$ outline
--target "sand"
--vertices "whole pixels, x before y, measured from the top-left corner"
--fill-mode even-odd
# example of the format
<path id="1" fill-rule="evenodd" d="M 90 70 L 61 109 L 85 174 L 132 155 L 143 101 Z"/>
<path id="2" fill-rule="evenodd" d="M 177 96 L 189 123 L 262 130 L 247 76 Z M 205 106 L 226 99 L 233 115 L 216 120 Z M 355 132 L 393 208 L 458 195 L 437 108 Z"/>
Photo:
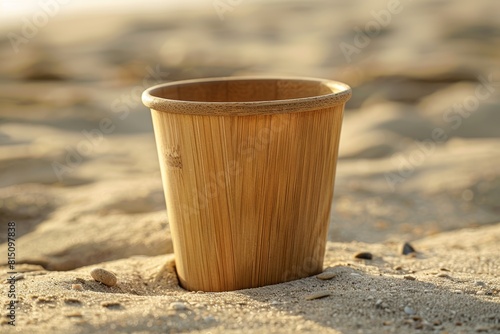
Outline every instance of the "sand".
<path id="1" fill-rule="evenodd" d="M 355 38 L 389 6 L 387 1 L 374 1 L 362 7 L 353 3 L 320 0 L 304 2 L 240 3 L 220 17 L 209 2 L 192 9 L 122 10 L 113 15 L 103 9 L 78 13 L 62 9 L 15 53 L 6 33 L 23 31 L 21 19 L 0 24 L 0 122 L 0 218 L 1 280 L 7 280 L 7 222 L 16 221 L 16 271 L 24 274 L 16 283 L 17 303 L 15 327 L 8 325 L 9 284 L 2 284 L 0 295 L 2 307 L 1 332 L 44 333 L 176 333 L 279 333 L 302 332 L 360 333 L 500 333 L 500 140 L 499 121 L 500 3 L 492 1 L 439 1 L 400 2 L 399 8 L 362 48 Z M 313 277 L 266 287 L 222 293 L 188 292 L 179 287 L 175 272 L 172 246 L 150 116 L 139 100 L 142 90 L 156 83 L 189 78 L 260 73 L 315 76 L 344 81 L 353 87 L 353 97 L 346 107 L 325 265 L 325 271 L 337 274 L 327 281 Z M 118 284 L 110 288 L 93 280 L 89 272 L 98 266 L 116 273 Z M 410 242 L 418 252 L 402 256 L 402 243 Z M 373 260 L 354 259 L 357 252 L 372 252 Z"/>

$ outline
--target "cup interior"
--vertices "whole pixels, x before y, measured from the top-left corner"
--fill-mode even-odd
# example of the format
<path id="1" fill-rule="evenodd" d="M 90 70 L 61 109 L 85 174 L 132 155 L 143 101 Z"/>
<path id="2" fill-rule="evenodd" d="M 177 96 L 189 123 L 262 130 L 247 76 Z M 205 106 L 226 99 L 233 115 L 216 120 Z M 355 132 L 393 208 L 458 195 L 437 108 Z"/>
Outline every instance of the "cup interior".
<path id="1" fill-rule="evenodd" d="M 294 79 L 237 79 L 235 80 L 222 80 L 187 82 L 163 86 L 151 91 L 150 94 L 155 97 L 172 100 L 203 102 L 258 102 L 297 99 L 321 96 L 339 92 L 346 88 L 334 85 L 329 81 L 321 81 Z"/>

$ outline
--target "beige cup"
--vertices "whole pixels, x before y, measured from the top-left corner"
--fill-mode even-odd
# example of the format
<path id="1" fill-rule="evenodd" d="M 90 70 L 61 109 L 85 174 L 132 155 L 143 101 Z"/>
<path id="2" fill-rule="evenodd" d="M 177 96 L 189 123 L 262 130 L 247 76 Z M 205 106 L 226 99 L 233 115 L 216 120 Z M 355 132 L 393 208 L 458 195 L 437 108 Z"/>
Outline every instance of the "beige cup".
<path id="1" fill-rule="evenodd" d="M 343 83 L 327 80 L 304 78 L 275 78 L 235 77 L 182 81 L 159 85 L 146 90 L 142 96 L 143 102 L 151 111 L 173 241 L 177 272 L 182 286 L 188 290 L 223 291 L 257 287 L 306 277 L 322 271 L 328 227 L 344 104 L 351 97 L 351 89 Z"/>

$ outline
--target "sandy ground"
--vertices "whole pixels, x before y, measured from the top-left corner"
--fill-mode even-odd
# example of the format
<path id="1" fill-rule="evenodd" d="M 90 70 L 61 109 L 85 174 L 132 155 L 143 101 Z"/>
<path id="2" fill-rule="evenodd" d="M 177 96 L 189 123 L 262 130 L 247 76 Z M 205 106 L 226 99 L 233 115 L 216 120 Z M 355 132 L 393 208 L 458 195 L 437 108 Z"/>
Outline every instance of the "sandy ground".
<path id="1" fill-rule="evenodd" d="M 363 7 L 348 1 L 273 2 L 266 5 L 243 1 L 227 10 L 222 21 L 210 1 L 193 10 L 121 11 L 115 15 L 96 10 L 76 16 L 61 10 L 15 51 L 7 33 L 22 35 L 23 23 L 1 26 L 0 55 L 0 206 L 1 280 L 7 280 L 7 221 L 16 221 L 16 270 L 24 275 L 17 282 L 16 328 L 8 325 L 9 284 L 1 284 L 1 332 L 46 333 L 177 333 L 261 333 L 320 332 L 343 333 L 500 333 L 500 121 L 500 21 L 500 3 L 493 1 L 404 1 L 391 13 L 388 1 L 373 1 Z M 328 281 L 314 277 L 262 288 L 223 293 L 188 292 L 179 287 L 175 273 L 171 241 L 150 116 L 139 100 L 142 90 L 156 83 L 189 78 L 260 73 L 315 76 L 341 80 L 353 86 L 353 99 L 348 103 L 343 128 L 325 270 L 337 274 Z M 106 268 L 116 273 L 119 283 L 112 289 L 94 281 L 89 273 L 93 267 Z M 401 246 L 409 240 L 418 252 L 413 255 L 401 255 Z M 353 255 L 363 250 L 373 253 L 373 260 L 356 260 Z M 107 133 L 99 124 L 108 118 L 113 126 Z M 308 300 L 308 296 L 323 291 L 325 298 Z M 378 31 L 364 31 L 381 19 Z"/>

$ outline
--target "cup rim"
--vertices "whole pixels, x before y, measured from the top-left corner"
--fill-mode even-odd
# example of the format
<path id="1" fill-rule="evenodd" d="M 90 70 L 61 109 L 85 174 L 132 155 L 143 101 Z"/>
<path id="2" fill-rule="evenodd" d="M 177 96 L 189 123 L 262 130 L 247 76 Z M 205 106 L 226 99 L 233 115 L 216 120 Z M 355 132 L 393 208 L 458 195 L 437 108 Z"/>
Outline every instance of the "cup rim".
<path id="1" fill-rule="evenodd" d="M 347 84 L 337 81 L 317 78 L 294 76 L 235 76 L 233 77 L 217 77 L 176 81 L 161 84 L 153 86 L 145 90 L 142 95 L 142 100 L 143 104 L 152 110 L 164 112 L 197 115 L 224 115 L 233 116 L 256 115 L 299 112 L 323 109 L 345 104 L 350 98 L 352 94 L 352 90 Z M 158 96 L 160 91 L 164 88 L 198 83 L 230 81 L 255 81 L 253 80 L 298 81 L 309 81 L 324 85 L 333 90 L 332 93 L 307 97 L 276 100 L 248 101 L 234 102 L 215 102 L 195 101 L 176 99 L 171 99 Z"/>

